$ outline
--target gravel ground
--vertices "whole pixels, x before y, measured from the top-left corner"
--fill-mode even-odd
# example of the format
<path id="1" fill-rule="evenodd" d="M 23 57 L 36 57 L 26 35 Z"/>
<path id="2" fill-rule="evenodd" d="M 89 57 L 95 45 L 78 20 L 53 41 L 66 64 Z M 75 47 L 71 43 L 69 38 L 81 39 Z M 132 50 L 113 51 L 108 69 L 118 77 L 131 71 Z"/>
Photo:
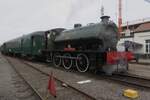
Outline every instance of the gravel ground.
<path id="1" fill-rule="evenodd" d="M 127 86 L 119 84 L 105 80 L 100 79 L 89 76 L 85 73 L 86 74 L 78 74 L 74 72 L 61 70 L 53 67 L 47 66 L 46 68 L 45 64 L 41 64 L 33 63 L 30 62 L 30 64 L 34 65 L 37 69 L 38 68 L 43 71 L 47 73 L 50 73 L 52 71 L 54 72 L 55 76 L 61 80 L 65 81 L 69 84 L 70 84 L 79 89 L 89 94 L 94 97 L 98 100 L 130 100 L 122 95 L 123 91 L 124 90 L 129 88 L 137 90 L 139 93 L 140 97 L 135 100 L 149 100 L 150 96 L 150 90 L 140 89 L 134 88 L 136 87 Z M 91 80 L 91 83 L 81 84 L 77 84 L 78 81 L 82 81 L 83 80 Z"/>
<path id="2" fill-rule="evenodd" d="M 38 100 L 34 95 L 33 91 L 29 88 L 29 86 L 25 83 L 23 79 L 18 76 L 18 75 L 10 65 L 7 61 L 8 60 L 4 59 L 2 55 L 0 53 L 0 100 Z"/>
<path id="3" fill-rule="evenodd" d="M 129 64 L 129 72 L 128 70 L 129 73 L 138 75 L 144 77 L 146 77 L 150 79 L 150 65 L 146 65 L 136 64 Z"/>
<path id="4" fill-rule="evenodd" d="M 16 91 L 16 97 L 20 100 L 40 100 L 40 99 L 35 93 L 33 90 L 31 90 L 30 86 L 15 72 L 14 72 L 10 75 L 12 75 L 12 84 L 14 85 L 15 89 L 14 91 Z"/>
<path id="5" fill-rule="evenodd" d="M 16 92 L 15 91 L 14 92 L 15 88 L 12 82 L 12 75 L 11 75 L 13 71 L 13 70 L 9 64 L 7 62 L 1 55 L 0 53 L 0 100 L 18 100 L 16 96 Z"/>
<path id="6" fill-rule="evenodd" d="M 26 65 L 21 63 L 19 60 L 15 59 L 11 59 L 9 58 L 13 64 L 17 69 L 32 86 L 41 94 L 41 96 L 45 98 L 46 96 L 47 88 L 49 77 L 44 75 L 37 71 L 31 68 Z M 57 100 L 78 100 L 76 99 L 81 100 L 88 100 L 88 98 L 76 91 L 71 89 L 68 87 L 63 87 L 61 83 L 57 81 L 56 80 L 56 84 L 57 88 L 56 87 L 57 94 L 57 98 L 54 99 Z M 53 96 L 49 95 L 48 100 L 53 100 L 54 98 Z"/>

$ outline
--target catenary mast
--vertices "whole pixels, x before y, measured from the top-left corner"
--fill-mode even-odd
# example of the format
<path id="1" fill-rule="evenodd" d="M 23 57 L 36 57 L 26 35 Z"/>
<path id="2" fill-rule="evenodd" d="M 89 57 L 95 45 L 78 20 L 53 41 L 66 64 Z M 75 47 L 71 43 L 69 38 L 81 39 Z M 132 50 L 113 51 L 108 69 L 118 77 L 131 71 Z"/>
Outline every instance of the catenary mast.
<path id="1" fill-rule="evenodd" d="M 122 0 L 119 0 L 119 4 L 118 2 L 119 5 L 118 10 L 119 10 L 118 23 L 118 27 L 119 33 L 118 34 L 120 38 L 120 34 L 122 31 L 122 26 L 121 28 L 122 22 Z"/>

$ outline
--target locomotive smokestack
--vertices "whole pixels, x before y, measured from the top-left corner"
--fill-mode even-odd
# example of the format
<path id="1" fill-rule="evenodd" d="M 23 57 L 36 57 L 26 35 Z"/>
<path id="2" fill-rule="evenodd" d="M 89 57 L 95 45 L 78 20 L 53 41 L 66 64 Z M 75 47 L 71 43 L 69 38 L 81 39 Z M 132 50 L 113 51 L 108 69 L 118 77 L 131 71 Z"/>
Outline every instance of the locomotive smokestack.
<path id="1" fill-rule="evenodd" d="M 101 19 L 102 23 L 103 21 L 104 23 L 109 21 L 110 16 L 102 16 Z"/>
<path id="2" fill-rule="evenodd" d="M 82 27 L 82 24 L 78 23 L 76 24 L 74 24 L 74 28 L 77 28 Z"/>

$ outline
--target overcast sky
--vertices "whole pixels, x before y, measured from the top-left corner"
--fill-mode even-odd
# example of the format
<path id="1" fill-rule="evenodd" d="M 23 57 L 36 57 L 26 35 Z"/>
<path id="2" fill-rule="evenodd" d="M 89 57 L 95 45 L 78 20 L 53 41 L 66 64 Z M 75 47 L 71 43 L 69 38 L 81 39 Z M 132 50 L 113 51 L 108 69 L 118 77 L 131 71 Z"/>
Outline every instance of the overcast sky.
<path id="1" fill-rule="evenodd" d="M 58 27 L 72 28 L 74 23 L 80 23 L 84 25 L 94 22 L 95 23 L 100 21 L 99 16 L 100 18 L 100 11 L 101 5 L 104 5 L 105 11 L 105 15 L 107 15 L 111 16 L 111 20 L 114 20 L 116 23 L 118 11 L 118 0 L 66 0 L 0 0 L 0 43 L 14 38 L 19 36 L 33 32 L 33 31 L 46 30 L 53 28 Z M 128 20 L 130 21 L 143 18 L 150 17 L 150 3 L 146 2 L 143 0 L 123 0 L 123 20 L 124 22 Z"/>

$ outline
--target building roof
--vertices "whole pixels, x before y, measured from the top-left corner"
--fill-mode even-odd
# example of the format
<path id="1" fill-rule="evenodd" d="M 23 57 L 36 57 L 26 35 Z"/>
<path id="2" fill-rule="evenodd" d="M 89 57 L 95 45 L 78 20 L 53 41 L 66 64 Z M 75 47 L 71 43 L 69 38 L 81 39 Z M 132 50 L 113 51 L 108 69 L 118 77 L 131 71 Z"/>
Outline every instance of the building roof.
<path id="1" fill-rule="evenodd" d="M 133 31 L 135 32 L 141 32 L 146 31 L 150 31 L 150 22 L 148 23 L 144 23 L 142 24 Z"/>
<path id="2" fill-rule="evenodd" d="M 122 34 L 126 33 L 127 27 L 129 29 L 131 33 L 136 33 L 150 31 L 150 17 L 142 19 L 140 19 L 128 22 L 122 24 L 122 28 L 123 30 Z"/>
<path id="3" fill-rule="evenodd" d="M 122 27 L 126 27 L 128 25 L 129 26 L 133 26 L 145 23 L 150 22 L 150 17 L 146 17 L 148 18 L 139 19 L 131 21 L 128 21 L 122 24 Z"/>

